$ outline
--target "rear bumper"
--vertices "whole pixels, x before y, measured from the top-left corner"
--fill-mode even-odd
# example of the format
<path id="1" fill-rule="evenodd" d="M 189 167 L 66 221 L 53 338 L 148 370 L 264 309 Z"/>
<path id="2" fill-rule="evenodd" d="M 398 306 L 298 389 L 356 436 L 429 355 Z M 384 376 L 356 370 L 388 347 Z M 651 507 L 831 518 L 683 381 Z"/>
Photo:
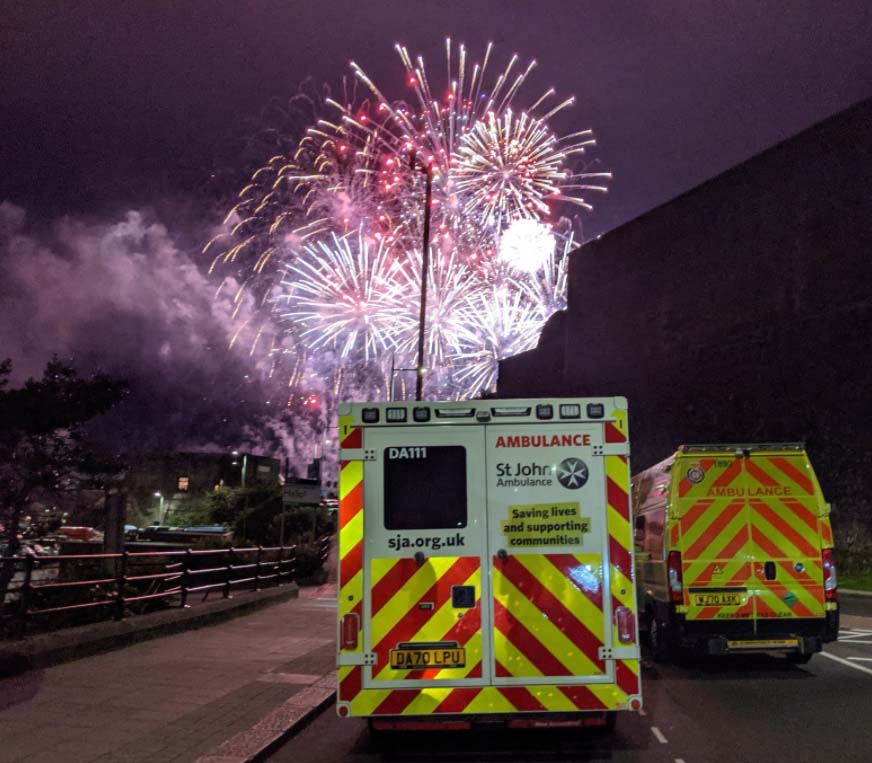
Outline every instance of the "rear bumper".
<path id="1" fill-rule="evenodd" d="M 563 713 L 526 713 L 485 715 L 421 716 L 379 718 L 373 716 L 367 720 L 370 728 L 379 731 L 427 731 L 468 730 L 501 726 L 511 728 L 559 728 L 602 727 L 608 725 L 610 711 L 599 712 Z"/>
<path id="2" fill-rule="evenodd" d="M 687 620 L 684 615 L 676 615 L 677 629 L 676 635 L 681 646 L 699 649 L 705 653 L 715 655 L 743 652 L 764 651 L 778 651 L 808 654 L 821 651 L 823 644 L 837 639 L 839 627 L 839 611 L 827 611 L 823 618 L 799 618 L 787 620 L 766 619 L 721 621 L 713 620 Z"/>

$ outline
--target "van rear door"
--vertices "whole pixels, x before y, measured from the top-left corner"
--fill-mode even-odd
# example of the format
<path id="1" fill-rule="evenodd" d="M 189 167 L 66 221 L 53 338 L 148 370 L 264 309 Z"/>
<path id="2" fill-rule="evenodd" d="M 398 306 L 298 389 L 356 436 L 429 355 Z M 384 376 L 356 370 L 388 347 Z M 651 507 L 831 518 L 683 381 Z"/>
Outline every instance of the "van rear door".
<path id="1" fill-rule="evenodd" d="M 671 525 L 670 548 L 681 551 L 687 620 L 751 621 L 754 615 L 753 548 L 750 535 L 749 512 L 744 492 L 742 459 L 729 452 L 719 453 L 680 453 L 673 468 L 674 491 L 672 511 L 677 513 L 679 520 Z"/>
<path id="2" fill-rule="evenodd" d="M 419 688 L 442 685 L 481 686 L 490 679 L 490 646 L 482 636 L 482 617 L 489 617 L 484 481 L 484 427 L 473 425 L 371 428 L 365 434 L 364 490 L 365 520 L 364 543 L 364 650 L 374 656 L 374 664 L 364 667 L 363 688 Z M 389 703 L 408 701 L 414 694 L 390 693 Z M 396 714 L 405 708 L 392 706 L 379 708 L 376 714 Z"/>
<path id="3" fill-rule="evenodd" d="M 603 660 L 599 649 L 612 646 L 612 597 L 603 593 L 609 591 L 609 542 L 602 425 L 518 424 L 490 424 L 487 428 L 487 462 L 489 549 L 492 565 L 492 667 L 494 685 L 503 686 L 559 683 L 565 685 L 608 683 L 615 681 L 613 662 Z M 635 592 L 627 588 L 630 601 Z"/>
<path id="4" fill-rule="evenodd" d="M 806 454 L 801 451 L 768 452 L 753 450 L 742 460 L 748 499 L 756 618 L 764 619 L 824 618 L 824 600 L 821 540 L 819 488 Z"/>

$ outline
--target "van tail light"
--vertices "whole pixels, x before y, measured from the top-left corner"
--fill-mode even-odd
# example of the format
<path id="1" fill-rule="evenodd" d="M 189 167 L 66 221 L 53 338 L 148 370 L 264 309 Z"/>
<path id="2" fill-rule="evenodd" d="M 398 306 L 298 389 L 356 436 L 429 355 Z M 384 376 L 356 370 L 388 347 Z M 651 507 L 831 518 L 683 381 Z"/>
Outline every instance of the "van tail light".
<path id="1" fill-rule="evenodd" d="M 836 568 L 833 556 L 833 550 L 829 548 L 822 549 L 822 560 L 824 592 L 825 601 L 830 602 L 837 601 L 837 581 Z"/>
<path id="2" fill-rule="evenodd" d="M 352 612 L 343 616 L 341 623 L 341 648 L 355 650 L 358 646 L 360 620 L 357 613 Z"/>
<path id="3" fill-rule="evenodd" d="M 681 553 L 678 551 L 670 551 L 667 558 L 669 597 L 670 603 L 683 604 L 683 583 Z"/>
<path id="4" fill-rule="evenodd" d="M 636 627 L 636 622 L 634 612 L 628 607 L 624 606 L 620 606 L 615 609 L 614 618 L 615 624 L 617 628 L 619 641 L 624 644 L 630 644 L 635 643 Z"/>

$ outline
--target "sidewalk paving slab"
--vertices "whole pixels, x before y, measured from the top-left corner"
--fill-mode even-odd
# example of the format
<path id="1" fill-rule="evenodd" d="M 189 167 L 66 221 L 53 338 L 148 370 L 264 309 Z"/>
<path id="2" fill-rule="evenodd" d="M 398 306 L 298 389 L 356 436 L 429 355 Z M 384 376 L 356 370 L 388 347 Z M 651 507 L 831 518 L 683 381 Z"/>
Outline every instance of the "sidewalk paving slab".
<path id="1" fill-rule="evenodd" d="M 335 583 L 313 591 L 303 588 L 301 596 L 219 624 L 131 645 L 122 649 L 0 679 L 0 735 L 3 760 L 36 763 L 43 761 L 100 761 L 104 763 L 136 763 L 204 760 L 210 763 L 250 760 L 288 734 L 289 730 L 329 702 L 335 689 Z"/>

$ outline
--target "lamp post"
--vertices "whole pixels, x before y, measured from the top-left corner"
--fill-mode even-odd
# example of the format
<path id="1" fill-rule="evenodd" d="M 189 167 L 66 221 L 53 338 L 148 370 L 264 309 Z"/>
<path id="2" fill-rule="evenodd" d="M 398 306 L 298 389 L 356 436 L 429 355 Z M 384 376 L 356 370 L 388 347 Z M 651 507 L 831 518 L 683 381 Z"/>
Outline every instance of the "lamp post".
<path id="1" fill-rule="evenodd" d="M 421 289 L 416 377 L 416 401 L 422 401 L 424 373 L 425 331 L 427 288 L 427 282 L 429 266 L 430 222 L 431 217 L 433 164 L 432 159 L 420 166 L 416 166 L 417 154 L 413 149 L 410 156 L 410 169 L 424 172 L 426 180 L 425 191 L 425 213 L 424 218 L 421 284 Z"/>
<path id="2" fill-rule="evenodd" d="M 161 492 L 159 491 L 154 493 L 154 497 L 159 498 L 158 517 L 158 525 L 163 525 L 163 516 L 164 502 L 164 498 Z"/>

